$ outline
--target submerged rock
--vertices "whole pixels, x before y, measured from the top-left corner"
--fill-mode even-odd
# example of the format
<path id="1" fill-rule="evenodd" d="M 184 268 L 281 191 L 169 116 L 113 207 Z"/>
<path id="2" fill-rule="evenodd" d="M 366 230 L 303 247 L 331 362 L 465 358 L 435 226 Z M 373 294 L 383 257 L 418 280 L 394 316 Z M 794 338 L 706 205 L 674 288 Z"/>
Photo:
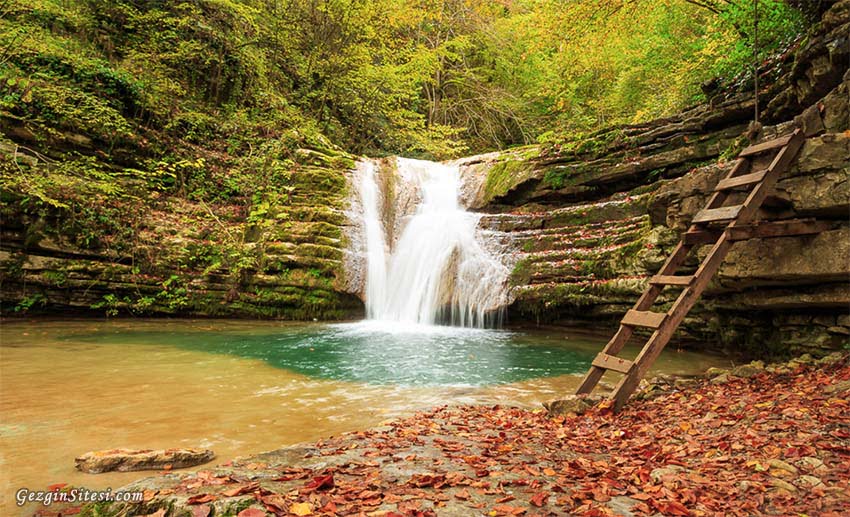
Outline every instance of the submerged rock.
<path id="1" fill-rule="evenodd" d="M 153 470 L 191 467 L 211 461 L 216 456 L 212 450 L 202 449 L 133 450 L 126 449 L 114 449 L 110 450 L 88 452 L 75 459 L 75 467 L 81 471 L 94 474 L 112 471 L 123 471 Z"/>

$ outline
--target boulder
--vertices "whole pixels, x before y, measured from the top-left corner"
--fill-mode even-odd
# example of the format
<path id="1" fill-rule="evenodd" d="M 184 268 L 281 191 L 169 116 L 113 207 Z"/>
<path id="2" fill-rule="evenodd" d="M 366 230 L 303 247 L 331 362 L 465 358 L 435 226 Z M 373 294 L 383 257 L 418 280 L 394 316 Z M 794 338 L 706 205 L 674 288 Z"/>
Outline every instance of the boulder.
<path id="1" fill-rule="evenodd" d="M 580 415 L 584 413 L 599 401 L 600 397 L 596 397 L 581 395 L 570 395 L 563 399 L 555 400 L 542 403 L 550 416 L 567 415 L 571 414 Z"/>
<path id="2" fill-rule="evenodd" d="M 94 474 L 113 471 L 123 471 L 154 470 L 191 467 L 211 461 L 215 456 L 213 451 L 206 449 L 181 449 L 147 450 L 112 449 L 110 450 L 88 452 L 76 458 L 75 463 L 76 468 L 81 471 Z"/>
<path id="3" fill-rule="evenodd" d="M 764 372 L 765 372 L 765 364 L 761 361 L 755 361 L 748 364 L 738 366 L 732 369 L 731 374 L 736 377 L 747 378 L 753 377 Z"/>

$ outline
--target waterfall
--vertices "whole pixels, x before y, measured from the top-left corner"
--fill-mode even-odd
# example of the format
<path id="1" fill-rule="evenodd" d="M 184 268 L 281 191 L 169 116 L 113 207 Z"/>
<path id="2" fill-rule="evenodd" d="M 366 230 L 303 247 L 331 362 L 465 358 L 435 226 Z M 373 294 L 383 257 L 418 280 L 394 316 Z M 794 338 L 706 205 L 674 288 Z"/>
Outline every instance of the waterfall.
<path id="1" fill-rule="evenodd" d="M 357 165 L 357 170 L 361 177 L 359 182 L 358 189 L 363 211 L 363 222 L 365 237 L 367 276 L 365 295 L 367 318 L 375 318 L 378 314 L 375 301 L 382 299 L 386 290 L 387 275 L 386 256 L 387 251 L 385 242 L 383 224 L 380 216 L 381 198 L 376 178 L 376 163 L 369 161 L 360 161 Z"/>
<path id="2" fill-rule="evenodd" d="M 442 323 L 471 327 L 481 327 L 495 325 L 507 300 L 505 289 L 508 270 L 495 253 L 487 249 L 478 226 L 480 216 L 465 210 L 460 203 L 461 176 L 457 165 L 401 158 L 396 158 L 395 189 L 391 196 L 382 194 L 377 178 L 375 162 L 365 161 L 358 163 L 359 193 L 362 205 L 367 267 L 365 297 L 368 319 L 430 325 Z M 411 214 L 405 206 L 410 199 L 415 200 L 415 209 Z M 383 205 L 386 199 L 394 199 L 395 206 L 387 207 Z M 380 214 L 390 214 L 386 225 Z"/>

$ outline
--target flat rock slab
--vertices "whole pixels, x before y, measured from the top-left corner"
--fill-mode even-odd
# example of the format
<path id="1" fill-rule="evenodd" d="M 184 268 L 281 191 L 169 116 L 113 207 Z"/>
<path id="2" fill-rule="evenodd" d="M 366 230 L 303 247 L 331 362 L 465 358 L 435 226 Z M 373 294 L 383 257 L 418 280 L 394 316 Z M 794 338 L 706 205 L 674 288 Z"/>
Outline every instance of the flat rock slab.
<path id="1" fill-rule="evenodd" d="M 206 449 L 182 449 L 148 450 L 114 449 L 110 450 L 88 452 L 75 459 L 76 468 L 81 471 L 94 474 L 112 471 L 128 471 L 155 470 L 192 467 L 211 461 L 215 456 L 213 451 Z"/>

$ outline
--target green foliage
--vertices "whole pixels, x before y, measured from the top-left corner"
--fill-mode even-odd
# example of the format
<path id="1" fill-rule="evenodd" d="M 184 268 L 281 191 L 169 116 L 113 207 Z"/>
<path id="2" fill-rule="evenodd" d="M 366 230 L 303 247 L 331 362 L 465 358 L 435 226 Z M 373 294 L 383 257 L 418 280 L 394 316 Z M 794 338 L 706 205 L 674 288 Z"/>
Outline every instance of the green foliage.
<path id="1" fill-rule="evenodd" d="M 396 153 L 427 157 L 446 157 L 534 141 L 539 135 L 556 135 L 620 122 L 637 122 L 668 114 L 703 97 L 698 84 L 719 75 L 728 83 L 747 79 L 753 65 L 754 17 L 752 2 L 664 0 L 579 0 L 572 2 L 515 0 L 498 4 L 481 0 L 332 0 L 140 2 L 93 0 L 18 0 L 0 17 L 0 108 L 50 126 L 78 132 L 109 144 L 137 144 L 151 128 L 197 146 L 223 140 L 227 154 L 251 153 L 263 140 L 281 138 L 289 151 L 324 135 L 353 153 Z M 760 0 L 758 59 L 763 59 L 786 47 L 804 28 L 804 14 L 780 0 Z"/>
<path id="2" fill-rule="evenodd" d="M 805 13 L 790 6 L 782 0 L 759 0 L 757 17 L 754 2 L 731 3 L 718 14 L 718 25 L 722 25 L 727 31 L 734 28 L 736 35 L 727 37 L 730 42 L 721 58 L 717 60 L 711 70 L 713 74 L 730 79 L 743 74 L 751 77 L 754 58 L 761 62 L 790 45 L 801 33 L 805 27 Z M 757 43 L 756 58 L 753 51 Z"/>
<path id="3" fill-rule="evenodd" d="M 47 298 L 41 293 L 34 293 L 24 297 L 13 309 L 13 312 L 20 312 L 25 313 L 36 307 L 44 306 L 47 302 Z"/>

